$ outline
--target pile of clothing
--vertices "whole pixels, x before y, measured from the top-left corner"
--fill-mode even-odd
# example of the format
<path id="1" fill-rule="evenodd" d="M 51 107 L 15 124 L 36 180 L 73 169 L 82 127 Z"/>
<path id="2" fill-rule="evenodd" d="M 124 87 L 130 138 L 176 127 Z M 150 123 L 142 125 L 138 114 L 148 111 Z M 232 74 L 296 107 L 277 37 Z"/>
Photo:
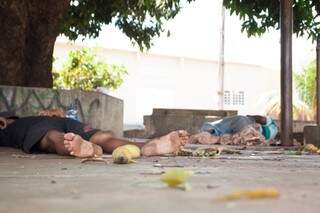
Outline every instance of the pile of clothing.
<path id="1" fill-rule="evenodd" d="M 258 119 L 255 119 L 255 116 L 245 116 L 239 115 L 225 118 L 211 123 L 205 123 L 202 127 L 200 131 L 210 133 L 213 137 L 215 136 L 220 137 L 217 143 L 224 145 L 248 145 L 269 144 L 273 144 L 278 132 L 278 127 L 275 122 L 272 118 L 268 116 L 263 118 L 264 122 L 259 123 Z"/>

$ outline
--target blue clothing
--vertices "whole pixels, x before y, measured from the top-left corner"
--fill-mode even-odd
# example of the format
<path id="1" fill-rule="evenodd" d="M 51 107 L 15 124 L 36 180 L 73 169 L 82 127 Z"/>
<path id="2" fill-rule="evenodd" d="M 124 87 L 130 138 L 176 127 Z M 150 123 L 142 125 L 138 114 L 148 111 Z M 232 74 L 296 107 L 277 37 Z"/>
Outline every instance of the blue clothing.
<path id="1" fill-rule="evenodd" d="M 226 134 L 234 134 L 241 131 L 242 130 L 249 125 L 251 125 L 255 123 L 254 119 L 248 117 L 246 116 L 239 115 L 235 116 L 229 117 L 211 123 L 207 122 L 201 127 L 201 131 L 209 132 L 210 133 L 214 135 L 219 136 Z"/>

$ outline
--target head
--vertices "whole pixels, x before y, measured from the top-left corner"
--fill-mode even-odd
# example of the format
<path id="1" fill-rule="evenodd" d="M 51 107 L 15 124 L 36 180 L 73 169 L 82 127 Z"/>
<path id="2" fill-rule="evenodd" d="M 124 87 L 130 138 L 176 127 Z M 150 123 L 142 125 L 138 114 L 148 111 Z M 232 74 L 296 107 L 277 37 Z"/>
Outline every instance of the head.
<path id="1" fill-rule="evenodd" d="M 0 129 L 2 129 L 6 128 L 8 124 L 12 123 L 14 120 L 18 119 L 18 115 L 17 117 L 14 112 L 7 111 L 5 112 L 0 112 Z"/>
<path id="2" fill-rule="evenodd" d="M 267 141 L 271 141 L 275 139 L 279 131 L 278 127 L 274 120 L 269 116 L 267 116 L 266 119 L 266 124 L 262 125 L 263 134 L 265 137 Z"/>
<path id="3" fill-rule="evenodd" d="M 263 125 L 265 125 L 267 121 L 267 118 L 265 116 L 255 115 L 248 115 L 246 116 L 252 119 L 257 123 Z"/>
<path id="4" fill-rule="evenodd" d="M 2 117 L 0 117 L 0 129 L 2 129 L 6 128 L 7 124 L 6 118 Z"/>

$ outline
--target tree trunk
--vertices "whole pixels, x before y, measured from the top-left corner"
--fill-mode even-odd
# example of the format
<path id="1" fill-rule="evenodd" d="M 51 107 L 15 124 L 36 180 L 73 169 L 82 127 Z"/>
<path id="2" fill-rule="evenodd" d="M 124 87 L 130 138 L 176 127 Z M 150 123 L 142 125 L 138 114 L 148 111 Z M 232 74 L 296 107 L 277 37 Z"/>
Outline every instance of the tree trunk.
<path id="1" fill-rule="evenodd" d="M 62 19 L 69 6 L 70 0 L 1 0 L 0 5 L 0 85 L 26 86 L 31 87 L 52 87 L 52 75 L 51 75 L 53 51 L 55 41 L 60 32 Z"/>

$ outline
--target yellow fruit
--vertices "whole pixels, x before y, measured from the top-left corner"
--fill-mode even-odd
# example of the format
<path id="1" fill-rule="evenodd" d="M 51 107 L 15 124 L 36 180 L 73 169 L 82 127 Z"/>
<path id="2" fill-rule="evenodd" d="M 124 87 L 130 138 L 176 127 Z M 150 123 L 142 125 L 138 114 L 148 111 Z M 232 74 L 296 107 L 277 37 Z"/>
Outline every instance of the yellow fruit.
<path id="1" fill-rule="evenodd" d="M 113 151 L 112 155 L 114 163 L 121 164 L 127 164 L 129 163 L 136 162 L 132 159 L 139 158 L 141 154 L 140 152 L 140 148 L 134 145 L 128 144 L 129 145 L 124 145 L 117 148 Z"/>
<path id="2" fill-rule="evenodd" d="M 170 187 L 176 187 L 182 184 L 185 184 L 186 181 L 189 176 L 192 175 L 192 172 L 181 168 L 177 168 L 173 169 L 165 171 L 165 173 L 161 175 L 160 179 L 164 182 Z"/>

